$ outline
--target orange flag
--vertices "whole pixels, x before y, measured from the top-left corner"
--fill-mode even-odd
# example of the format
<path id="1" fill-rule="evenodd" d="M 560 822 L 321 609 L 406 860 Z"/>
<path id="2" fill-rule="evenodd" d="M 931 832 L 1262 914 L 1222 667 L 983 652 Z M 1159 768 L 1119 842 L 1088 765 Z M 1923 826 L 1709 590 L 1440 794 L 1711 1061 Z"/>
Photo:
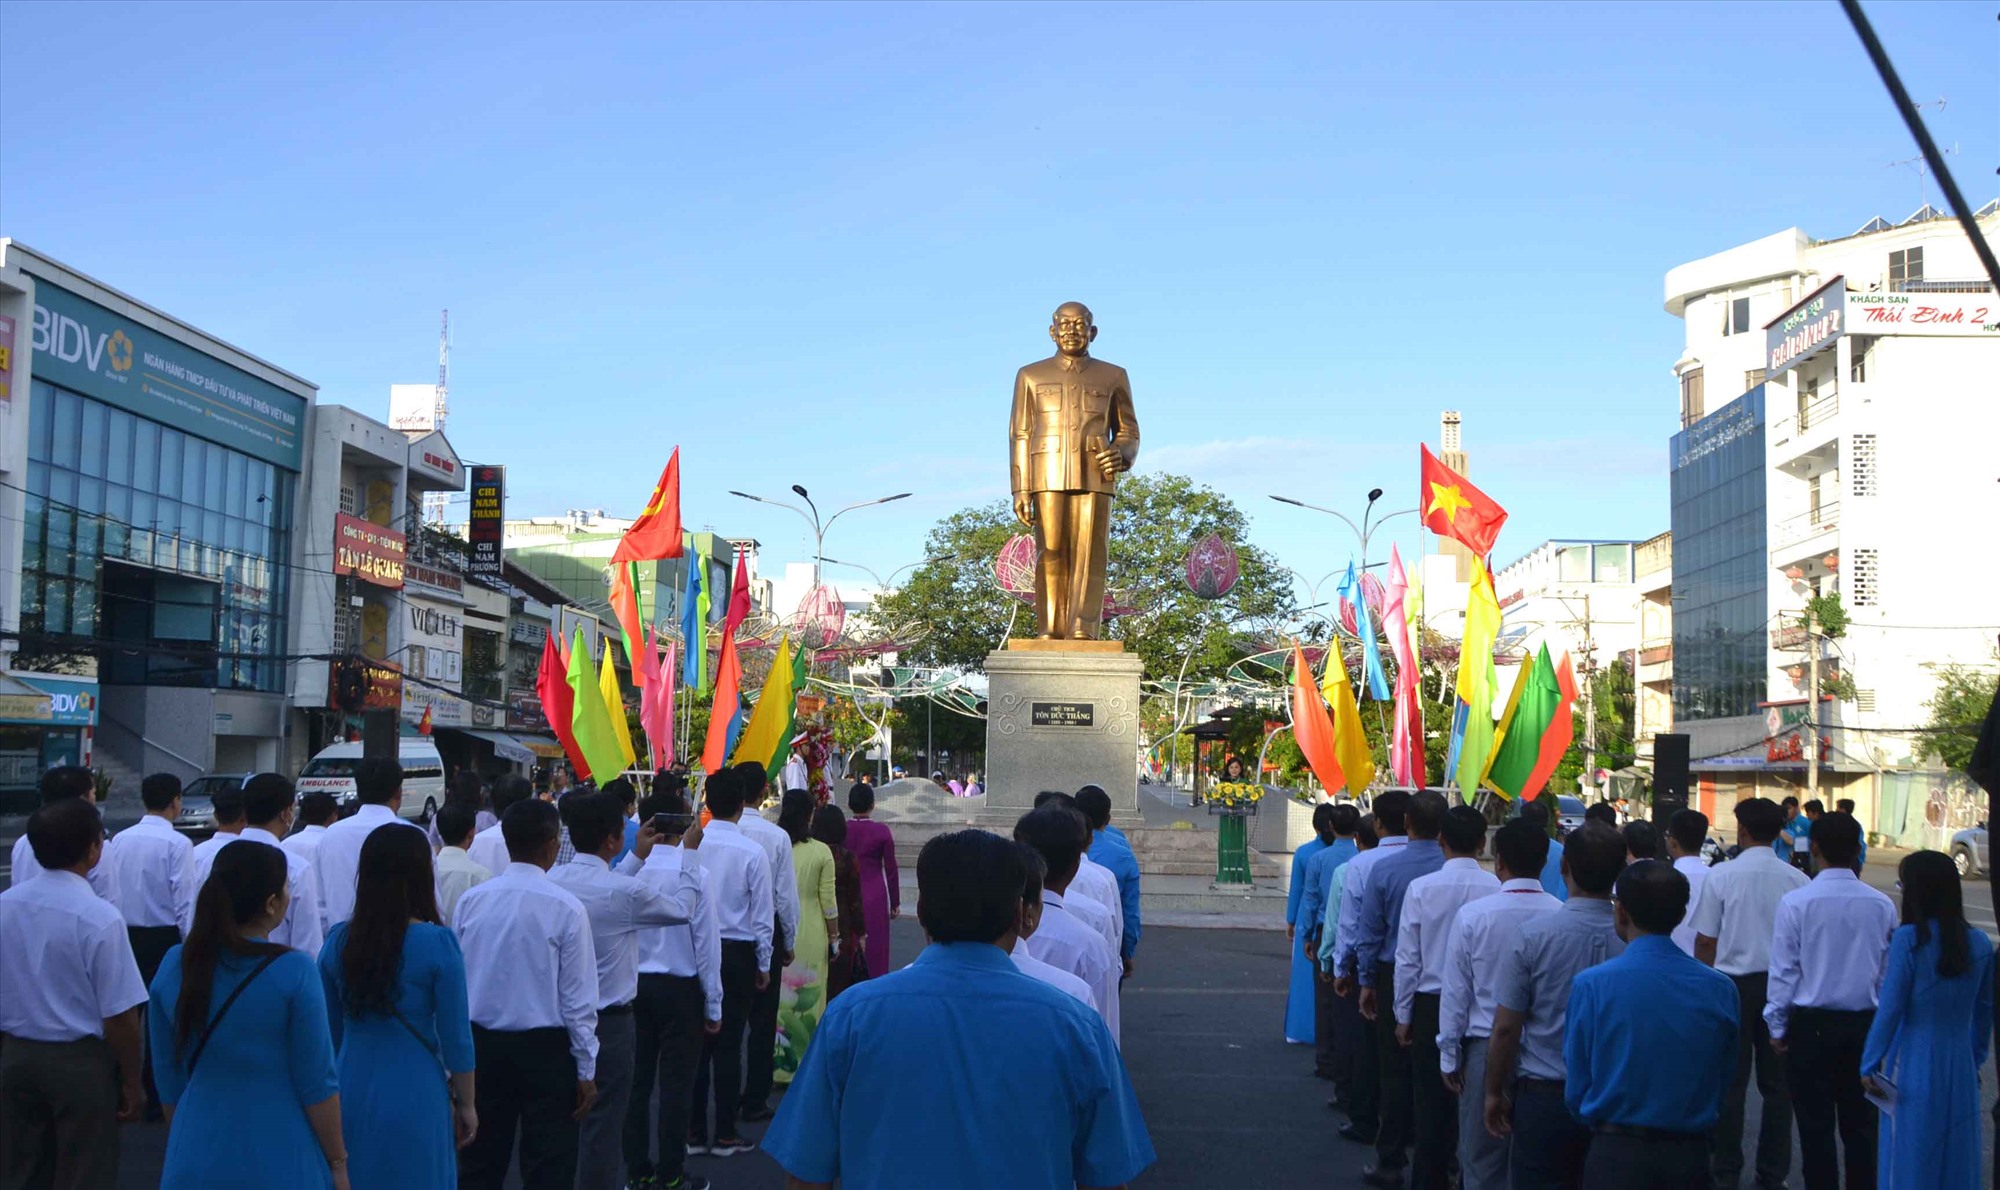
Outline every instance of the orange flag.
<path id="1" fill-rule="evenodd" d="M 1533 801 L 1547 784 L 1574 737 L 1573 708 L 1579 693 L 1575 679 L 1570 655 L 1565 652 L 1558 666 L 1556 675 L 1560 698 L 1553 719 L 1541 741 L 1537 763 L 1523 788 L 1522 800 Z"/>
<path id="2" fill-rule="evenodd" d="M 740 694 L 741 670 L 733 629 L 726 629 L 723 637 L 703 755 L 703 770 L 712 776 L 726 764 L 736 731 L 740 726 Z"/>
<path id="3" fill-rule="evenodd" d="M 1306 661 L 1301 645 L 1294 643 L 1294 675 L 1292 695 L 1292 723 L 1294 736 L 1312 772 L 1329 794 L 1345 785 L 1345 776 L 1337 759 L 1333 725 L 1328 708 L 1314 680 L 1311 667 Z"/>

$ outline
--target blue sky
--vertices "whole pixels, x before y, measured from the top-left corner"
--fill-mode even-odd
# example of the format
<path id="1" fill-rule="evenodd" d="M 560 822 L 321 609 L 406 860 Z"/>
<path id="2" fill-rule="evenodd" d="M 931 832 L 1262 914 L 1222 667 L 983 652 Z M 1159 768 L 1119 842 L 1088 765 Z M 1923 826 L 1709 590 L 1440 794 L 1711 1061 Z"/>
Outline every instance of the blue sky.
<path id="1" fill-rule="evenodd" d="M 1551 536 L 1644 537 L 1667 527 L 1665 442 L 1676 427 L 1680 323 L 1662 311 L 1662 274 L 1673 265 L 1794 225 L 1827 239 L 1920 205 L 1913 147 L 1836 5 L 1021 6 L 0 5 L 0 230 L 319 384 L 323 398 L 385 417 L 389 384 L 434 379 L 438 309 L 453 310 L 452 440 L 467 460 L 509 464 L 511 516 L 593 505 L 630 516 L 678 442 L 688 523 L 762 538 L 768 566 L 811 552 L 796 518 L 726 496 L 806 484 L 825 507 L 910 489 L 913 499 L 843 519 L 825 549 L 887 570 L 918 559 L 932 520 L 1005 491 L 1004 428 L 1013 369 L 1046 353 L 1049 311 L 1072 297 L 1091 304 L 1103 329 L 1095 351 L 1132 372 L 1144 438 L 1141 466 L 1182 470 L 1235 496 L 1280 561 L 1317 577 L 1353 549 L 1338 522 L 1270 503 L 1272 491 L 1357 511 L 1370 486 L 1414 496 L 1417 441 L 1434 439 L 1440 408 L 1463 410 L 1474 478 L 1514 513 L 1496 551 L 1505 561 Z M 2000 31 L 1987 4 L 1873 4 L 1873 18 L 1913 93 L 1950 104 L 1929 115 L 1975 205 L 1993 196 Z"/>

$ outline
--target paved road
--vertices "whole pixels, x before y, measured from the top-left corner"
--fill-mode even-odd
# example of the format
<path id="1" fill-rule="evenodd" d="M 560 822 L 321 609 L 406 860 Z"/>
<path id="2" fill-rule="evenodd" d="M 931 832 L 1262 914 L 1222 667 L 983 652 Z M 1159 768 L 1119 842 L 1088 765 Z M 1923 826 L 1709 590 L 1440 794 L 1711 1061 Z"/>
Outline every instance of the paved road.
<path id="1" fill-rule="evenodd" d="M 1334 1135 L 1341 1118 L 1324 1106 L 1328 1085 L 1311 1076 L 1311 1053 L 1280 1040 L 1289 962 L 1281 931 L 1158 928 L 1147 932 L 1137 973 L 1124 990 L 1125 1054 L 1160 1160 L 1138 1183 L 1145 1188 L 1237 1187 L 1336 1190 L 1362 1186 L 1358 1173 L 1373 1153 Z M 727 1159 L 695 1158 L 690 1167 L 726 1190 L 780 1190 L 784 1175 L 768 1157 L 754 1153 Z M 127 1127 L 121 1185 L 137 1189 L 156 1186 L 164 1149 L 163 1126 Z M 894 962 L 907 963 L 922 945 L 916 924 L 906 917 L 893 928 Z M 1994 1076 L 1990 1065 L 1983 1080 L 1986 1105 L 1993 1104 Z M 1803 1185 L 1795 1171 L 1791 1185 Z"/>

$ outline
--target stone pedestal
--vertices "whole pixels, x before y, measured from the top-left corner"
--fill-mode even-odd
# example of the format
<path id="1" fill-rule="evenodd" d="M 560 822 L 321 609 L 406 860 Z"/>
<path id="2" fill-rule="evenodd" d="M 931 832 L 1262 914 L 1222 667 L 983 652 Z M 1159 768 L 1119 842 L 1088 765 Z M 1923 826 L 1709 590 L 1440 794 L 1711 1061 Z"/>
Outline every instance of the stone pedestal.
<path id="1" fill-rule="evenodd" d="M 1105 788 L 1113 804 L 1113 824 L 1128 830 L 1140 823 L 1137 786 L 1140 696 L 1143 662 L 1114 641 L 1010 641 L 1008 649 L 990 653 L 985 664 L 989 683 L 984 826 L 1005 833 L 1032 807 L 1035 794 L 1048 789 L 1072 793 L 1087 783 Z"/>

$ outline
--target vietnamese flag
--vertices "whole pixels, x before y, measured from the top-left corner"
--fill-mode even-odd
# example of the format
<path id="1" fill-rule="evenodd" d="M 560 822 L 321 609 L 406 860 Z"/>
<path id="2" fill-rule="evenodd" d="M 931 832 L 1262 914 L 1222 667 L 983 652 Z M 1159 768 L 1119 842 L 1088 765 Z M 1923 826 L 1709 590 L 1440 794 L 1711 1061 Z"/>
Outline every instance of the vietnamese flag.
<path id="1" fill-rule="evenodd" d="M 1333 725 L 1328 709 L 1300 646 L 1295 641 L 1292 701 L 1292 726 L 1295 739 L 1313 774 L 1329 794 L 1346 785 L 1346 778 L 1338 760 Z"/>
<path id="2" fill-rule="evenodd" d="M 681 520 L 678 451 L 676 446 L 645 508 L 623 536 L 611 559 L 613 564 L 681 557 L 683 553 L 683 533 Z"/>
<path id="3" fill-rule="evenodd" d="M 1435 534 L 1459 540 L 1481 559 L 1488 555 L 1507 516 L 1507 512 L 1464 477 L 1440 462 L 1425 445 L 1421 445 L 1420 507 L 1425 525 Z"/>
<path id="4" fill-rule="evenodd" d="M 571 727 L 573 715 L 573 692 L 567 680 L 567 663 L 557 643 L 557 633 L 552 631 L 545 636 L 544 648 L 536 680 L 536 689 L 545 717 L 571 763 L 579 779 L 588 779 L 590 771 L 577 744 Z"/>
<path id="5" fill-rule="evenodd" d="M 1566 651 L 1556 669 L 1556 682 L 1559 694 L 1559 702 L 1547 729 L 1540 740 L 1538 760 L 1522 793 L 1523 800 L 1533 801 L 1546 785 L 1574 738 L 1573 708 L 1579 693 L 1570 656 Z"/>

